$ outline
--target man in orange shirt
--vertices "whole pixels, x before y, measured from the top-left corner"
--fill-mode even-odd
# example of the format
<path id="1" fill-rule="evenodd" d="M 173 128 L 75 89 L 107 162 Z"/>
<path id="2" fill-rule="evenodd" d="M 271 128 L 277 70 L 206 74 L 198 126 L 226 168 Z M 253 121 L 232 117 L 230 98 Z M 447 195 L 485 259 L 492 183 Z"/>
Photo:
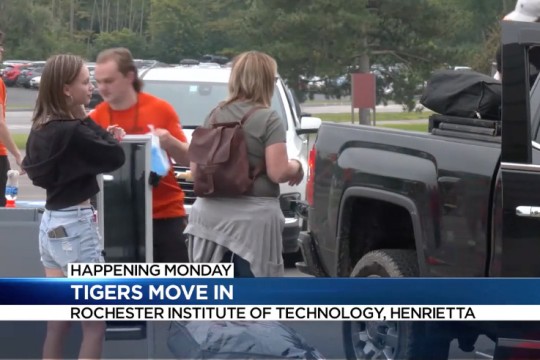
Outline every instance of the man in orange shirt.
<path id="1" fill-rule="evenodd" d="M 102 51 L 98 56 L 94 74 L 100 93 L 104 100 L 89 116 L 102 127 L 107 128 L 115 125 L 123 129 L 128 134 L 145 134 L 149 132 L 149 125 L 153 125 L 156 133 L 159 137 L 162 148 L 178 163 L 185 166 L 189 166 L 187 154 L 188 144 L 175 111 L 171 105 L 165 101 L 147 93 L 142 92 L 142 83 L 137 74 L 137 70 L 130 52 L 127 48 L 115 48 Z M 176 181 L 172 168 L 168 174 L 162 178 L 153 190 L 153 226 L 154 262 L 188 262 L 187 250 L 183 233 L 186 223 L 186 215 L 184 207 L 184 194 Z"/>
<path id="2" fill-rule="evenodd" d="M 2 194 L 5 190 L 7 179 L 7 173 L 10 169 L 10 165 L 8 159 L 8 150 L 13 156 L 18 166 L 20 167 L 22 162 L 22 156 L 13 140 L 8 128 L 5 118 L 6 112 L 6 91 L 5 84 L 0 76 L 0 190 L 2 193 L 0 196 L 0 207 L 4 207 L 6 202 L 5 196 Z M 0 30 L 0 63 L 2 59 L 4 49 L 3 46 L 4 34 Z"/>

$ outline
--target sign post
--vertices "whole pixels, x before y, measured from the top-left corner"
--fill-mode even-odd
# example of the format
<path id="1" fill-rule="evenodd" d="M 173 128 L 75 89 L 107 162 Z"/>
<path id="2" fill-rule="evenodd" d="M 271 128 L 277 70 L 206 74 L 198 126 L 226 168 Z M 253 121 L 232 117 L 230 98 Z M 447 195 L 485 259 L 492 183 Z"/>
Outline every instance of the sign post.
<path id="1" fill-rule="evenodd" d="M 374 74 L 366 73 L 353 73 L 351 76 L 351 122 L 354 123 L 354 109 L 358 108 L 360 112 L 363 109 L 373 109 L 373 118 L 372 125 L 376 126 L 376 79 Z"/>

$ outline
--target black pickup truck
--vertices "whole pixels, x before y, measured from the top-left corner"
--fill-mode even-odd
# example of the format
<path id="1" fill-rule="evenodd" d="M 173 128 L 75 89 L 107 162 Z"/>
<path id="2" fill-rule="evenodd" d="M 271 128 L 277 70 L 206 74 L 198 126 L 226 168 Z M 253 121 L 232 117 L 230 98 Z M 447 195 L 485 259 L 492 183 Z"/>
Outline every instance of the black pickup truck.
<path id="1" fill-rule="evenodd" d="M 502 121 L 493 121 L 434 116 L 430 120 L 430 131 L 425 133 L 328 123 L 322 124 L 309 160 L 310 171 L 307 190 L 309 221 L 308 231 L 302 233 L 299 239 L 305 262 L 296 264 L 302 272 L 317 276 L 347 277 L 539 277 L 540 270 L 540 84 L 529 84 L 530 67 L 529 49 L 540 44 L 540 24 L 505 22 L 502 27 L 503 65 Z M 462 349 L 470 352 L 478 336 L 483 333 L 496 342 L 495 358 L 505 358 L 506 354 L 522 351 L 515 347 L 518 339 L 539 340 L 540 327 L 538 323 L 453 323 L 386 322 L 374 324 L 345 322 L 343 336 L 347 357 L 355 359 L 426 359 L 447 358 L 449 340 L 457 338 Z M 527 358 L 540 358 L 538 353 Z"/>

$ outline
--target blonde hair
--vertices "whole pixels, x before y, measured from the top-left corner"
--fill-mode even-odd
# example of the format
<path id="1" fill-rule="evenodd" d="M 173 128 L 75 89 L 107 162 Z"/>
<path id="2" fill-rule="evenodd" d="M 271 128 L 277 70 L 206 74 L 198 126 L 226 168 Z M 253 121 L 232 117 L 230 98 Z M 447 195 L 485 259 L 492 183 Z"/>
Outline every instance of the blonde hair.
<path id="1" fill-rule="evenodd" d="M 68 100 L 64 92 L 64 86 L 73 83 L 76 79 L 84 65 L 84 60 L 79 56 L 68 54 L 53 55 L 47 60 L 42 73 L 38 95 L 32 120 L 33 126 L 37 128 L 44 124 L 50 119 L 56 118 L 59 119 L 66 119 L 73 118 Z"/>
<path id="2" fill-rule="evenodd" d="M 136 66 L 131 53 L 129 49 L 121 47 L 103 50 L 99 53 L 96 60 L 97 64 L 103 63 L 112 60 L 114 60 L 118 67 L 118 70 L 125 76 L 127 76 L 129 72 L 133 72 L 134 76 L 133 87 L 136 92 L 140 92 L 143 86 L 142 82 L 138 77 L 138 70 Z"/>
<path id="3" fill-rule="evenodd" d="M 229 97 L 225 104 L 229 104 L 239 100 L 244 100 L 265 105 L 270 106 L 275 86 L 275 79 L 277 72 L 277 63 L 272 57 L 264 53 L 256 51 L 249 51 L 238 55 L 233 60 L 232 68 L 228 85 L 229 89 Z"/>

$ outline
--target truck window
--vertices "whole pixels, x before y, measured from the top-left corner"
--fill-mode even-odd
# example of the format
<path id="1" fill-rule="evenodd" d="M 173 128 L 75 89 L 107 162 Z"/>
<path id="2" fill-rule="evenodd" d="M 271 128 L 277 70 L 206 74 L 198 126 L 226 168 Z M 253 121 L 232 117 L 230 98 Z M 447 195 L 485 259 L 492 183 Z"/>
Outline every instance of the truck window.
<path id="1" fill-rule="evenodd" d="M 535 46 L 530 48 L 528 52 L 530 65 L 529 70 L 531 84 L 530 99 L 530 107 L 531 133 L 534 141 L 540 144 L 540 133 L 539 129 L 540 123 L 540 76 L 538 76 L 540 69 L 540 46 Z"/>

